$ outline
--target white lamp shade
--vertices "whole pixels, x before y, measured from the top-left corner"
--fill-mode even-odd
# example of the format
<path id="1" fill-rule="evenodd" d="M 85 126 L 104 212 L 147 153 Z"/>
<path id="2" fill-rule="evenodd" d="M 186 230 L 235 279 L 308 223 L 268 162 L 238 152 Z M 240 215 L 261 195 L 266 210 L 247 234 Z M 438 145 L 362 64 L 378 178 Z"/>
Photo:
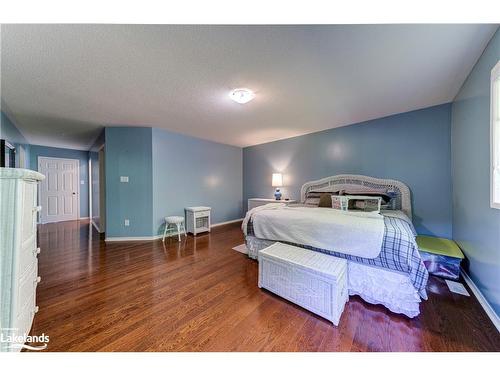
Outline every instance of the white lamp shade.
<path id="1" fill-rule="evenodd" d="M 283 181 L 282 174 L 280 173 L 273 173 L 272 176 L 272 187 L 282 187 L 283 185 Z"/>

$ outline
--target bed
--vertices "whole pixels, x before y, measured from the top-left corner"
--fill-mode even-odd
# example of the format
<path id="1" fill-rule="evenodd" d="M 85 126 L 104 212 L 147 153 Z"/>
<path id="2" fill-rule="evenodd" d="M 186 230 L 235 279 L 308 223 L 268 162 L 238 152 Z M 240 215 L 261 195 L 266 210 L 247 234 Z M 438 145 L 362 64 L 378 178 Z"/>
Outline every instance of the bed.
<path id="1" fill-rule="evenodd" d="M 348 263 L 348 286 L 350 295 L 358 295 L 369 303 L 383 305 L 393 312 L 415 318 L 420 312 L 419 304 L 427 298 L 426 289 L 428 273 L 420 257 L 415 239 L 416 233 L 412 223 L 411 197 L 409 188 L 403 182 L 358 175 L 338 175 L 305 183 L 301 190 L 301 205 L 274 204 L 258 207 L 248 212 L 242 226 L 244 232 L 249 257 L 257 260 L 259 251 L 275 242 L 281 242 L 347 259 Z M 386 205 L 379 215 L 344 216 L 336 210 L 329 208 L 309 207 L 305 203 L 312 192 L 363 192 L 384 191 L 391 195 L 390 204 Z M 369 241 L 363 242 L 365 232 Z M 365 251 L 364 246 L 373 248 Z"/>

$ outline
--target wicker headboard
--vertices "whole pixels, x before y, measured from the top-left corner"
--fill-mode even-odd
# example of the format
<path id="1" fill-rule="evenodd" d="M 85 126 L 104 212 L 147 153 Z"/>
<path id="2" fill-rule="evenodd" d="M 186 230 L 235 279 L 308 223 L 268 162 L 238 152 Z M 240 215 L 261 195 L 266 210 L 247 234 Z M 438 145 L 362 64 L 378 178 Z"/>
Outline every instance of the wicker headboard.
<path id="1" fill-rule="evenodd" d="M 308 192 L 312 191 L 331 190 L 331 191 L 356 189 L 354 190 L 375 189 L 384 189 L 389 191 L 393 191 L 396 195 L 395 200 L 395 208 L 403 211 L 410 219 L 412 218 L 411 203 L 411 198 L 410 191 L 407 185 L 397 180 L 383 179 L 360 175 L 354 175 L 346 174 L 344 175 L 337 175 L 320 179 L 315 181 L 306 182 L 301 189 L 301 202 L 305 202 L 305 197 Z"/>

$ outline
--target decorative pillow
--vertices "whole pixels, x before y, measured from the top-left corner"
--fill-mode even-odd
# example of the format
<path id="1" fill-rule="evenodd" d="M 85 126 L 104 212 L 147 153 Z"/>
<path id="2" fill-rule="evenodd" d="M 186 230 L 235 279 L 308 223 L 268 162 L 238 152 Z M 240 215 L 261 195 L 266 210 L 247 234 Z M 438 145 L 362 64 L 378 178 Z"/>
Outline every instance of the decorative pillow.
<path id="1" fill-rule="evenodd" d="M 318 190 L 314 191 L 310 191 L 306 193 L 304 204 L 307 206 L 318 207 L 331 207 L 331 195 L 339 195 L 341 191 L 326 191 L 326 188 L 325 191 L 320 191 Z"/>
<path id="2" fill-rule="evenodd" d="M 332 208 L 332 201 L 331 199 L 332 195 L 337 195 L 335 194 L 327 193 L 323 193 L 320 198 L 318 206 L 321 207 L 328 208 Z"/>

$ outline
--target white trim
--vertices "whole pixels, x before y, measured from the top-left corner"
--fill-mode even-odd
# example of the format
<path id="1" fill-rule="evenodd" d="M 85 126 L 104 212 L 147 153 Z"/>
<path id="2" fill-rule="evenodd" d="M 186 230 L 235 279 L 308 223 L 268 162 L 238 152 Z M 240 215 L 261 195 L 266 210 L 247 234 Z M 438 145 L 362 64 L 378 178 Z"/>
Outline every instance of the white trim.
<path id="1" fill-rule="evenodd" d="M 223 222 L 221 222 L 213 224 L 210 226 L 211 228 L 220 226 L 233 223 L 239 222 L 244 220 L 243 218 L 239 218 L 239 219 L 232 220 Z"/>
<path id="2" fill-rule="evenodd" d="M 494 201 L 494 190 L 500 187 L 495 186 L 494 180 L 495 180 L 494 176 L 496 160 L 500 155 L 496 155 L 500 146 L 500 134 L 496 134 L 495 127 L 496 118 L 498 115 L 498 111 L 500 111 L 500 107 L 495 108 L 495 103 L 497 106 L 500 99 L 496 95 L 494 82 L 499 79 L 500 75 L 500 59 L 491 71 L 490 82 L 490 208 L 500 209 L 500 201 Z"/>
<path id="3" fill-rule="evenodd" d="M 107 242 L 112 242 L 133 241 L 151 241 L 159 239 L 160 239 L 164 236 L 161 234 L 159 235 L 151 236 L 129 237 L 106 237 L 105 240 Z M 232 220 L 218 223 L 214 224 L 211 225 L 211 228 L 238 222 L 243 221 L 243 217 L 238 219 Z M 175 231 L 170 233 L 170 234 L 166 237 L 177 236 L 177 231 Z"/>
<path id="4" fill-rule="evenodd" d="M 88 206 L 89 217 L 91 218 L 93 217 L 92 208 L 92 163 L 90 155 L 90 151 L 89 153 L 88 158 Z"/>
<path id="5" fill-rule="evenodd" d="M 106 237 L 105 240 L 107 242 L 114 242 L 135 241 L 150 241 L 160 239 L 164 236 L 162 235 L 158 235 L 154 236 L 150 236 L 130 237 Z"/>
<path id="6" fill-rule="evenodd" d="M 500 332 L 500 318 L 481 292 L 470 277 L 463 268 L 461 269 L 464 280 L 471 290 L 481 305 L 488 316 L 499 332 Z"/>
<path id="7" fill-rule="evenodd" d="M 80 216 L 80 185 L 81 179 L 80 181 L 81 176 L 80 171 L 80 159 L 66 158 L 53 157 L 45 156 L 37 156 L 37 171 L 40 172 L 40 159 L 55 159 L 62 160 L 77 161 L 77 217 L 75 220 L 83 219 Z M 40 211 L 38 214 L 38 222 L 41 224 L 45 224 L 50 223 L 59 222 L 61 221 L 50 221 L 44 222 L 41 220 L 42 216 Z M 38 202 L 41 202 L 41 187 L 38 190 Z M 64 221 L 72 221 L 70 220 L 61 220 Z"/>
<path id="8" fill-rule="evenodd" d="M 43 223 L 39 221 L 37 221 L 37 224 L 40 225 L 48 224 L 59 223 L 67 222 L 72 221 L 77 221 L 82 220 L 89 219 L 89 217 L 79 217 L 75 219 L 65 220 L 52 221 Z"/>

